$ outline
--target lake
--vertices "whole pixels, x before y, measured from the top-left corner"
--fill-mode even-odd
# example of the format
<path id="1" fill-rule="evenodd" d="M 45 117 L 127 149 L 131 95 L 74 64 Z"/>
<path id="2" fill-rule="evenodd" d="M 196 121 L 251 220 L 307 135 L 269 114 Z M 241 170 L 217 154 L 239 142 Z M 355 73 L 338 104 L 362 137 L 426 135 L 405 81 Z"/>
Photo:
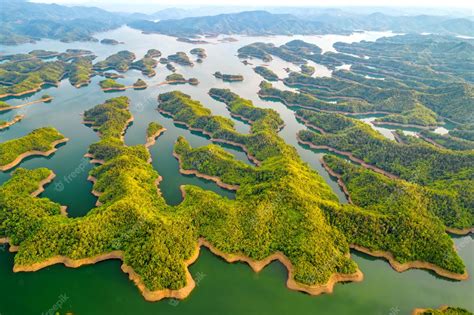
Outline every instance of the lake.
<path id="1" fill-rule="evenodd" d="M 88 172 L 93 166 L 84 156 L 90 144 L 99 140 L 94 131 L 81 123 L 82 112 L 112 97 L 126 95 L 131 99 L 130 109 L 135 119 L 127 131 L 125 140 L 128 145 L 144 143 L 148 123 L 155 120 L 168 129 L 150 149 L 153 166 L 163 178 L 160 188 L 168 204 L 178 204 L 181 200 L 180 185 L 187 184 L 197 185 L 234 199 L 234 193 L 218 187 L 215 183 L 179 173 L 177 160 L 172 156 L 173 145 L 179 135 L 183 136 L 194 146 L 206 145 L 210 141 L 198 133 L 190 132 L 156 111 L 158 94 L 178 89 L 200 101 L 215 114 L 233 119 L 238 132 L 249 133 L 249 126 L 243 122 L 232 118 L 223 103 L 213 100 L 207 93 L 210 88 L 229 88 L 244 98 L 252 100 L 256 106 L 275 109 L 285 121 L 285 126 L 280 132 L 281 137 L 289 144 L 295 147 L 302 158 L 323 176 L 342 202 L 348 202 L 337 184 L 322 167 L 319 161 L 325 151 L 312 151 L 298 144 L 295 133 L 306 127 L 295 118 L 293 110 L 278 102 L 263 101 L 257 96 L 258 86 L 262 79 L 251 68 L 264 62 L 249 60 L 255 65 L 244 65 L 237 57 L 237 49 L 247 44 L 258 41 L 270 42 L 279 45 L 294 39 L 300 39 L 317 44 L 325 51 L 331 51 L 334 41 L 347 41 L 373 40 L 393 33 L 368 32 L 349 35 L 249 37 L 235 36 L 237 42 L 221 43 L 211 38 L 212 44 L 196 45 L 180 42 L 171 37 L 159 35 L 146 35 L 126 27 L 96 35 L 97 39 L 110 38 L 126 43 L 122 45 L 111 46 L 90 42 L 64 43 L 52 40 L 42 40 L 37 43 L 14 46 L 0 46 L 0 52 L 6 54 L 42 49 L 61 52 L 69 48 L 91 49 L 100 60 L 120 50 L 130 50 L 140 58 L 151 48 L 159 49 L 165 57 L 178 51 L 188 52 L 195 47 L 205 47 L 208 56 L 202 64 L 195 63 L 194 68 L 176 65 L 177 71 L 187 78 L 196 77 L 201 83 L 197 86 L 152 86 L 145 90 L 129 90 L 113 93 L 103 93 L 98 84 L 102 77 L 93 77 L 90 86 L 77 89 L 64 79 L 58 88 L 50 87 L 31 96 L 7 100 L 14 105 L 37 99 L 45 92 L 55 98 L 51 103 L 37 104 L 0 114 L 0 119 L 7 120 L 20 113 L 26 115 L 23 120 L 6 130 L 0 132 L 0 142 L 23 136 L 35 128 L 52 125 L 71 140 L 49 158 L 37 157 L 26 159 L 18 166 L 28 168 L 46 167 L 53 170 L 57 176 L 42 195 L 67 206 L 70 217 L 84 216 L 94 206 L 96 199 L 91 193 L 92 183 L 87 181 Z M 120 269 L 120 261 L 107 261 L 73 270 L 58 264 L 33 273 L 12 273 L 14 254 L 7 252 L 8 247 L 0 245 L 0 292 L 3 297 L 0 301 L 0 314 L 41 314 L 56 306 L 61 313 L 69 311 L 75 314 L 187 314 L 192 313 L 227 314 L 408 314 L 414 307 L 437 307 L 445 303 L 474 310 L 473 280 L 458 282 L 440 278 L 428 271 L 412 270 L 402 273 L 395 272 L 387 262 L 355 252 L 351 253 L 365 277 L 362 283 L 336 284 L 334 294 L 314 296 L 288 290 L 285 286 L 287 271 L 280 263 L 274 262 L 257 275 L 243 263 L 229 264 L 202 248 L 200 257 L 190 269 L 198 285 L 185 301 L 167 300 L 156 302 L 146 302 L 135 286 Z M 474 244 L 472 236 L 453 237 L 470 274 L 474 274 Z M 138 71 L 130 69 L 118 82 L 130 85 L 140 77 L 150 85 L 161 83 L 170 72 L 161 63 L 154 78 L 146 78 Z M 244 75 L 244 82 L 227 83 L 212 76 L 216 72 Z M 285 74 L 284 68 L 294 66 L 276 57 L 268 66 L 281 77 Z M 250 163 L 243 151 L 227 146 L 223 147 L 241 160 Z M 320 65 L 314 75 L 327 76 L 329 70 Z M 10 178 L 10 172 L 0 173 L 0 184 Z M 276 87 L 291 89 L 278 82 Z"/>

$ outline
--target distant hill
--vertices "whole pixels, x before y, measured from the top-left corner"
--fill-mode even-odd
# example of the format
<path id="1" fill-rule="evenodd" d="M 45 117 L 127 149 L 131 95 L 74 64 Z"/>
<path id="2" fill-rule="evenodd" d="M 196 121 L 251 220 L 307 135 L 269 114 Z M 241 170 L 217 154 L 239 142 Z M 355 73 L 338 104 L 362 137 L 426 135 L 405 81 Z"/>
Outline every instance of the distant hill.
<path id="1" fill-rule="evenodd" d="M 65 42 L 83 40 L 81 41 L 93 40 L 92 33 L 103 31 L 123 25 L 126 20 L 122 17 L 116 14 L 94 7 L 81 7 L 77 6 L 71 7 L 54 4 L 32 3 L 32 2 L 13 0 L 0 0 L 0 27 L 2 31 L 0 34 L 0 44 L 15 44 L 32 41 L 38 38 L 49 38 L 61 40 Z"/>
<path id="2" fill-rule="evenodd" d="M 302 19 L 288 14 L 272 14 L 265 11 L 249 11 L 237 13 L 222 14 L 214 16 L 192 17 L 176 20 L 165 20 L 157 22 L 146 21 L 144 20 L 132 22 L 128 25 L 146 32 L 155 32 L 180 37 L 192 37 L 198 35 L 229 34 L 261 35 L 292 34 L 307 34 L 348 33 L 342 29 L 322 22 Z"/>
<path id="3" fill-rule="evenodd" d="M 191 17 L 167 20 L 167 14 L 162 14 L 161 21 L 155 22 L 147 20 L 138 20 L 128 24 L 132 27 L 147 32 L 155 32 L 180 37 L 191 37 L 199 35 L 218 34 L 232 34 L 261 35 L 276 34 L 280 35 L 291 34 L 321 34 L 334 33 L 341 34 L 348 33 L 358 30 L 389 31 L 408 33 L 420 33 L 425 32 L 429 33 L 474 36 L 474 22 L 467 18 L 452 18 L 445 16 L 418 15 L 414 16 L 394 16 L 381 13 L 374 13 L 367 15 L 358 15 L 339 10 L 325 10 L 321 15 L 308 15 L 304 17 L 298 17 L 288 14 L 274 14 L 264 11 L 250 11 L 210 16 Z M 183 15 L 184 11 L 178 12 L 171 10 L 167 12 L 173 15 Z M 152 16 L 156 18 L 158 14 Z"/>

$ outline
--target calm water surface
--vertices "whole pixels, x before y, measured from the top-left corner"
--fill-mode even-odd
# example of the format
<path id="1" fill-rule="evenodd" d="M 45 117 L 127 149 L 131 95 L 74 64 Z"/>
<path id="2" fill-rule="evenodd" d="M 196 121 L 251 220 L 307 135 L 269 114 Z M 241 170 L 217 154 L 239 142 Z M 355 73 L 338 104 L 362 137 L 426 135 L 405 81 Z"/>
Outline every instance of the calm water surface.
<path id="1" fill-rule="evenodd" d="M 440 278 L 427 271 L 413 270 L 398 274 L 384 261 L 353 252 L 353 257 L 365 275 L 363 283 L 337 284 L 333 294 L 314 297 L 285 289 L 287 273 L 283 266 L 276 261 L 257 275 L 245 264 L 229 264 L 203 249 L 200 258 L 190 269 L 199 284 L 188 299 L 183 301 L 167 300 L 151 303 L 144 300 L 137 289 L 120 269 L 120 261 L 106 261 L 95 265 L 72 269 L 57 265 L 32 273 L 13 274 L 12 270 L 14 255 L 8 252 L 8 246 L 0 246 L 0 314 L 42 314 L 58 303 L 61 313 L 70 311 L 76 314 L 347 314 L 407 314 L 415 307 L 436 307 L 442 304 L 460 305 L 474 310 L 473 281 L 456 282 Z M 19 166 L 27 168 L 48 167 L 58 175 L 42 195 L 67 206 L 71 217 L 83 216 L 94 206 L 96 199 L 91 193 L 92 184 L 86 180 L 88 171 L 93 167 L 83 156 L 87 151 L 88 146 L 98 140 L 97 134 L 81 123 L 81 113 L 111 97 L 125 95 L 131 99 L 131 111 L 135 119 L 127 131 L 125 140 L 128 145 L 144 143 L 146 127 L 152 120 L 160 123 L 168 129 L 150 149 L 154 167 L 163 177 L 160 188 L 168 204 L 178 204 L 181 200 L 179 186 L 183 184 L 197 185 L 231 198 L 235 197 L 234 193 L 220 188 L 212 182 L 179 174 L 177 161 L 172 156 L 173 145 L 179 135 L 185 136 L 194 147 L 211 143 L 207 138 L 175 125 L 171 119 L 156 112 L 158 94 L 178 89 L 199 100 L 215 114 L 231 118 L 239 132 L 249 133 L 249 126 L 243 122 L 232 118 L 224 104 L 212 99 L 207 93 L 211 87 L 229 88 L 243 97 L 252 100 L 257 106 L 276 109 L 285 121 L 285 127 L 279 132 L 285 141 L 296 148 L 301 157 L 327 181 L 342 202 L 348 202 L 337 185 L 318 162 L 325 152 L 310 150 L 297 144 L 296 133 L 306 127 L 295 118 L 294 111 L 277 102 L 261 101 L 256 94 L 262 78 L 253 72 L 252 67 L 264 63 L 252 59 L 253 66 L 244 66 L 236 56 L 238 47 L 257 41 L 272 42 L 279 45 L 296 38 L 317 44 L 325 51 L 331 51 L 333 42 L 371 40 L 393 34 L 372 32 L 343 36 L 336 35 L 316 36 L 235 37 L 240 41 L 233 43 L 218 43 L 203 45 L 208 55 L 203 64 L 187 67 L 177 66 L 177 72 L 187 77 L 197 77 L 201 83 L 197 86 L 150 86 L 147 90 L 103 93 L 97 83 L 103 78 L 94 77 L 89 86 L 77 90 L 65 79 L 58 88 L 52 87 L 31 96 L 7 100 L 14 105 L 37 99 L 45 92 L 55 97 L 51 103 L 39 104 L 0 114 L 0 119 L 7 120 L 20 113 L 25 114 L 25 120 L 0 133 L 0 142 L 22 136 L 36 128 L 51 125 L 71 139 L 49 158 L 34 157 L 23 161 Z M 124 27 L 113 31 L 98 34 L 97 38 L 113 38 L 126 43 L 124 45 L 110 46 L 93 43 L 65 43 L 49 40 L 12 47 L 0 46 L 0 53 L 17 53 L 40 49 L 60 51 L 70 48 L 91 49 L 100 60 L 120 50 L 128 49 L 141 58 L 151 47 L 161 50 L 164 56 L 180 51 L 189 52 L 195 45 L 178 42 L 173 38 L 159 35 L 144 35 L 137 31 Z M 474 243 L 471 236 L 453 238 L 470 274 L 474 273 Z M 139 71 L 131 70 L 119 82 L 129 85 L 141 77 L 150 85 L 161 82 L 170 73 L 159 64 L 155 78 L 144 78 Z M 216 71 L 244 75 L 245 79 L 242 83 L 225 83 L 211 75 Z M 285 67 L 296 70 L 295 66 L 276 57 L 268 66 L 281 77 L 286 76 Z M 244 153 L 228 146 L 222 146 L 244 162 L 251 164 Z M 330 76 L 330 71 L 320 64 L 314 76 Z M 0 184 L 8 179 L 11 172 L 0 173 Z M 390 130 L 379 130 L 389 137 Z M 276 82 L 278 88 L 291 89 Z"/>

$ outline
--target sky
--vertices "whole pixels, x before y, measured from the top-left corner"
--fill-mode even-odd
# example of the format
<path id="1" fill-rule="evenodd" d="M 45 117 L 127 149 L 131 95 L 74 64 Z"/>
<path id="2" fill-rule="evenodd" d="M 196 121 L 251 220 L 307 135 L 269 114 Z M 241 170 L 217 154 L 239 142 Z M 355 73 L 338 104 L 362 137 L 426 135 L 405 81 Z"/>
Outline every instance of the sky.
<path id="1" fill-rule="evenodd" d="M 383 6 L 410 7 L 458 7 L 474 9 L 474 5 L 472 0 L 391 0 L 325 0 L 234 0 L 145 0 L 136 0 L 131 3 L 130 0 L 103 0 L 99 1 L 77 0 L 35 0 L 34 2 L 52 3 L 76 5 L 77 4 L 84 4 L 102 6 L 109 6 L 115 4 L 129 4 L 145 5 L 168 6 L 191 5 L 197 6 L 210 5 L 217 5 L 221 6 L 225 5 L 242 6 L 332 6 L 374 6 L 378 7 Z"/>

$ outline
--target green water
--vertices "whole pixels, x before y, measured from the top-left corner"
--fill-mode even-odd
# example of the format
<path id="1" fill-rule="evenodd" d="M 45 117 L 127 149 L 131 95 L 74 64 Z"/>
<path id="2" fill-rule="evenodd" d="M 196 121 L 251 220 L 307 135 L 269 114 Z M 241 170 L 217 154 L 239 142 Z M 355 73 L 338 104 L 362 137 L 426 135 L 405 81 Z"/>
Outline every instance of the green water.
<path id="1" fill-rule="evenodd" d="M 229 264 L 203 250 L 198 260 L 190 269 L 199 284 L 187 300 L 181 301 L 167 300 L 151 303 L 144 300 L 137 289 L 120 269 L 120 261 L 108 261 L 73 270 L 60 265 L 52 266 L 34 273 L 12 273 L 13 255 L 0 245 L 0 314 L 39 314 L 46 312 L 56 304 L 61 312 L 71 311 L 78 314 L 235 314 L 407 314 L 413 307 L 436 307 L 442 304 L 453 304 L 473 309 L 473 281 L 456 282 L 439 278 L 427 271 L 413 270 L 398 274 L 384 261 L 353 252 L 353 256 L 365 276 L 363 283 L 337 284 L 333 295 L 311 296 L 285 289 L 286 271 L 282 265 L 274 262 L 257 275 L 245 264 Z M 171 156 L 173 144 L 179 135 L 185 136 L 193 146 L 209 144 L 208 138 L 175 125 L 172 120 L 156 112 L 158 93 L 179 89 L 199 100 L 215 114 L 231 118 L 240 132 L 249 133 L 249 126 L 231 117 L 224 104 L 213 100 L 206 92 L 212 87 L 228 87 L 243 97 L 252 100 L 257 106 L 276 109 L 285 121 L 285 127 L 279 132 L 286 142 L 294 146 L 303 159 L 319 172 L 333 189 L 343 203 L 347 201 L 338 186 L 321 166 L 319 160 L 325 152 L 309 150 L 297 143 L 296 132 L 306 127 L 296 120 L 293 110 L 287 108 L 280 103 L 260 100 L 256 94 L 261 78 L 255 74 L 250 66 L 244 66 L 235 55 L 239 47 L 255 41 L 270 41 L 279 45 L 297 37 L 316 44 L 329 51 L 334 41 L 374 40 L 383 33 L 367 33 L 348 36 L 281 36 L 268 38 L 238 37 L 239 42 L 201 46 L 207 50 L 208 58 L 193 67 L 177 67 L 177 72 L 187 77 L 197 77 L 201 82 L 199 86 L 167 86 L 153 87 L 140 91 L 129 90 L 116 93 L 103 93 L 98 86 L 101 77 L 95 77 L 88 87 L 77 89 L 64 80 L 59 87 L 48 88 L 46 92 L 55 98 L 51 103 L 33 105 L 22 109 L 0 114 L 0 119 L 7 120 L 20 112 L 27 116 L 23 121 L 0 133 L 0 142 L 22 136 L 36 128 L 48 125 L 54 126 L 71 140 L 49 158 L 35 157 L 23 161 L 19 166 L 27 168 L 46 167 L 52 169 L 57 176 L 42 195 L 68 206 L 70 216 L 83 216 L 93 207 L 96 199 L 91 193 L 92 184 L 86 180 L 88 171 L 93 167 L 83 156 L 90 144 L 98 141 L 97 134 L 81 123 L 80 113 L 113 96 L 126 95 L 131 98 L 131 111 L 135 119 L 127 131 L 125 140 L 128 145 L 144 143 L 146 127 L 150 121 L 157 121 L 168 129 L 151 149 L 154 168 L 164 177 L 159 187 L 168 203 L 177 205 L 181 200 L 179 185 L 194 184 L 234 199 L 234 194 L 217 186 L 213 182 L 179 174 L 177 161 Z M 93 50 L 100 60 L 117 51 L 127 49 L 135 53 L 139 59 L 151 48 L 157 48 L 166 56 L 180 50 L 188 52 L 194 45 L 178 42 L 169 37 L 158 35 L 144 35 L 128 28 L 121 29 L 99 34 L 98 38 L 114 38 L 127 44 L 111 46 L 94 43 L 63 43 L 49 40 L 12 47 L 0 46 L 0 53 L 27 52 L 34 49 L 62 51 L 68 48 L 80 48 Z M 474 244 L 471 236 L 454 238 L 470 274 L 474 272 L 473 256 Z M 140 72 L 131 70 L 119 82 L 130 84 L 141 78 L 151 84 L 163 81 L 169 72 L 160 64 L 155 78 L 143 78 Z M 212 77 L 215 71 L 244 75 L 245 79 L 242 83 L 226 83 Z M 270 63 L 270 68 L 282 76 L 288 63 L 278 59 Z M 31 96 L 8 101 L 14 105 L 40 98 L 41 92 Z M 223 147 L 246 163 L 250 163 L 244 153 L 228 146 Z M 0 173 L 0 184 L 8 179 L 11 172 Z M 327 71 L 321 67 L 319 75 L 326 75 Z M 288 88 L 277 82 L 279 88 Z"/>

